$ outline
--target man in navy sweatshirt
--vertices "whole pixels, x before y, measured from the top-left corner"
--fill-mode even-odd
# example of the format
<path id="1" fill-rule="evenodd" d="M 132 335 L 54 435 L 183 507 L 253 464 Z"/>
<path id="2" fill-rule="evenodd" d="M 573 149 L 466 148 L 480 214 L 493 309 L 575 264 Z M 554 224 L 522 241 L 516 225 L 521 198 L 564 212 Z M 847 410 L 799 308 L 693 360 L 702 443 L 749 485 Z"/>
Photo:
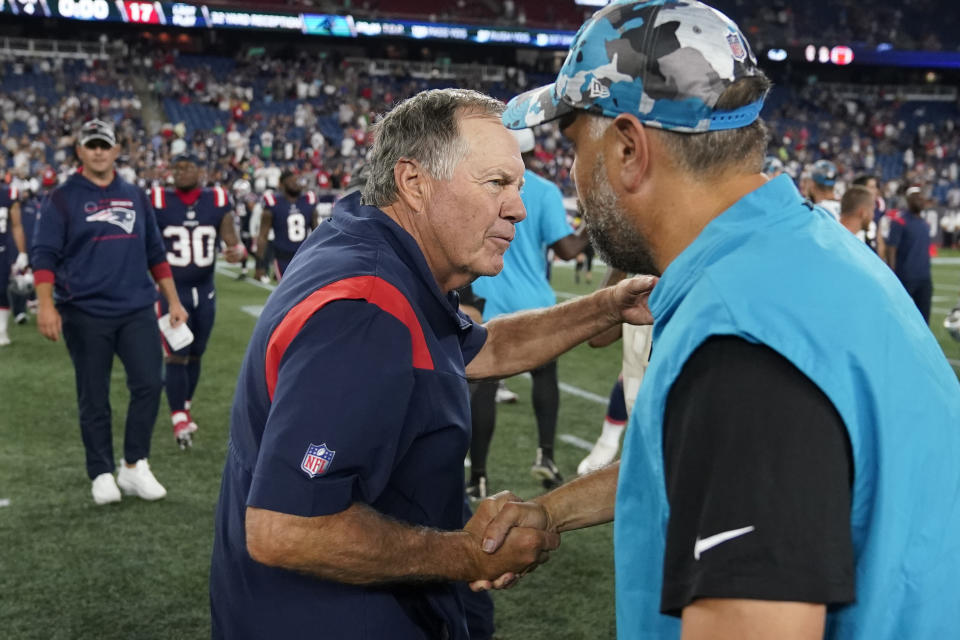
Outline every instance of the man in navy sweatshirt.
<path id="1" fill-rule="evenodd" d="M 120 150 L 112 126 L 94 119 L 82 125 L 75 150 L 82 167 L 45 200 L 36 229 L 32 256 L 38 301 L 38 328 L 41 334 L 56 342 L 62 332 L 75 369 L 81 432 L 86 454 L 86 465 L 96 505 L 120 501 L 120 490 L 149 501 L 163 498 L 167 492 L 152 474 L 147 460 L 162 389 L 162 361 L 160 337 L 154 307 L 158 294 L 148 270 L 169 305 L 171 327 L 176 327 L 186 321 L 187 313 L 179 301 L 154 213 L 145 192 L 119 178 L 113 167 Z M 131 396 L 126 419 L 123 459 L 115 481 L 109 394 L 110 372 L 115 352 L 124 364 Z"/>

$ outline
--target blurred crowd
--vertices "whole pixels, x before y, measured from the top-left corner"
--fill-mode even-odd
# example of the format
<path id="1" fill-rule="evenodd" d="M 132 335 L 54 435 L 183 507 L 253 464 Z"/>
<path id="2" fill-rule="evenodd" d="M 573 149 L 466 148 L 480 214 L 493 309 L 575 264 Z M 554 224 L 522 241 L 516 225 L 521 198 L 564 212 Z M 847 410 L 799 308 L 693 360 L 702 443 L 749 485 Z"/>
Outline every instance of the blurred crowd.
<path id="1" fill-rule="evenodd" d="M 888 44 L 898 49 L 915 50 L 957 50 L 960 40 L 958 36 L 958 17 L 954 0 L 903 0 L 896 2 L 859 2 L 855 0 L 810 0 L 801 3 L 785 0 L 757 3 L 746 0 L 718 0 L 712 3 L 733 18 L 747 34 L 754 48 L 779 47 L 815 43 L 883 45 Z"/>
<path id="2" fill-rule="evenodd" d="M 170 158 L 191 151 L 205 163 L 209 182 L 228 186 L 245 179 L 257 193 L 276 187 L 281 170 L 294 167 L 310 177 L 310 187 L 323 194 L 348 188 L 363 161 L 374 119 L 397 101 L 429 87 L 456 86 L 477 89 L 505 99 L 543 80 L 534 73 L 511 68 L 499 81 L 481 81 L 479 73 L 453 77 L 419 77 L 398 61 L 389 75 L 376 75 L 366 61 L 346 60 L 334 53 L 285 59 L 266 56 L 228 58 L 147 51 L 112 60 L 65 61 L 52 59 L 0 60 L 0 175 L 5 183 L 18 181 L 26 188 L 53 172 L 61 182 L 74 168 L 73 134 L 82 122 L 96 116 L 115 122 L 123 149 L 118 166 L 125 177 L 145 187 L 170 182 Z M 960 112 L 956 102 L 909 101 L 889 95 L 879 88 L 813 84 L 775 89 L 763 114 L 771 128 L 770 151 L 799 182 L 816 160 L 828 159 L 837 165 L 841 186 L 864 172 L 877 176 L 886 197 L 894 198 L 908 185 L 921 183 L 934 203 L 960 209 Z M 574 193 L 570 172 L 572 156 L 556 126 L 547 125 L 537 130 L 536 169 L 557 183 L 568 196 Z"/>

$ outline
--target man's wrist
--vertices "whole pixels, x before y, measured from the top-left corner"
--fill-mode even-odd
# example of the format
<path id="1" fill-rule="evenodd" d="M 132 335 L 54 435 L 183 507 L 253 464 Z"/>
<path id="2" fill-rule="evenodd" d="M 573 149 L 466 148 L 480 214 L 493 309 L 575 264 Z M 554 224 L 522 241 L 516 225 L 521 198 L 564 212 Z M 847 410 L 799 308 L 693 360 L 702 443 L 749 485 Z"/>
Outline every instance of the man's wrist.
<path id="1" fill-rule="evenodd" d="M 554 501 L 556 492 L 560 490 L 559 488 L 545 494 L 535 497 L 529 501 L 540 506 L 543 511 L 546 522 L 544 529 L 546 531 L 558 531 L 557 526 L 557 522 L 551 507 Z"/>
<path id="2" fill-rule="evenodd" d="M 482 553 L 479 540 L 467 531 L 451 531 L 441 533 L 444 547 L 448 549 L 446 556 L 451 561 L 448 566 L 440 567 L 443 577 L 450 580 L 469 582 L 483 578 L 478 555 Z"/>

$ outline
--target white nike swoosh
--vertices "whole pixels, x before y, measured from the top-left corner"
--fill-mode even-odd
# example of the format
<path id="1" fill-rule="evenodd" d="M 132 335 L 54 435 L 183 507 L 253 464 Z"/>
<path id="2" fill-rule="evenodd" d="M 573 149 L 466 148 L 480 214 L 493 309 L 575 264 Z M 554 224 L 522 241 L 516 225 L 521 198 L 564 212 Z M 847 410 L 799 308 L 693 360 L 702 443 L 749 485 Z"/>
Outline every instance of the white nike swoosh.
<path id="1" fill-rule="evenodd" d="M 702 553 L 718 545 L 735 538 L 754 531 L 755 527 L 753 525 L 723 532 L 701 539 L 698 537 L 695 542 L 694 555 L 695 560 L 699 560 Z"/>

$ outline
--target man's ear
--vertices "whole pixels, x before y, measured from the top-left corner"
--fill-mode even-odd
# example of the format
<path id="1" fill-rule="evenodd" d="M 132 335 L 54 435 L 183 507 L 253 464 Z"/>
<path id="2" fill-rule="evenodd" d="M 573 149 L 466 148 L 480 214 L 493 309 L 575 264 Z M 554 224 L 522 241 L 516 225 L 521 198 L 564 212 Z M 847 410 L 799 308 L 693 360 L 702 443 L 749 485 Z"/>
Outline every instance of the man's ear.
<path id="1" fill-rule="evenodd" d="M 615 173 L 618 175 L 623 190 L 629 193 L 639 190 L 650 168 L 650 137 L 649 132 L 635 116 L 628 114 L 619 114 L 614 121 L 607 134 L 613 137 L 613 144 L 610 152 L 613 156 L 607 158 L 611 176 Z"/>
<path id="2" fill-rule="evenodd" d="M 427 198 L 428 180 L 428 175 L 418 161 L 408 158 L 400 158 L 394 167 L 394 177 L 397 188 L 397 198 L 401 201 L 410 209 L 418 213 L 424 210 Z"/>

